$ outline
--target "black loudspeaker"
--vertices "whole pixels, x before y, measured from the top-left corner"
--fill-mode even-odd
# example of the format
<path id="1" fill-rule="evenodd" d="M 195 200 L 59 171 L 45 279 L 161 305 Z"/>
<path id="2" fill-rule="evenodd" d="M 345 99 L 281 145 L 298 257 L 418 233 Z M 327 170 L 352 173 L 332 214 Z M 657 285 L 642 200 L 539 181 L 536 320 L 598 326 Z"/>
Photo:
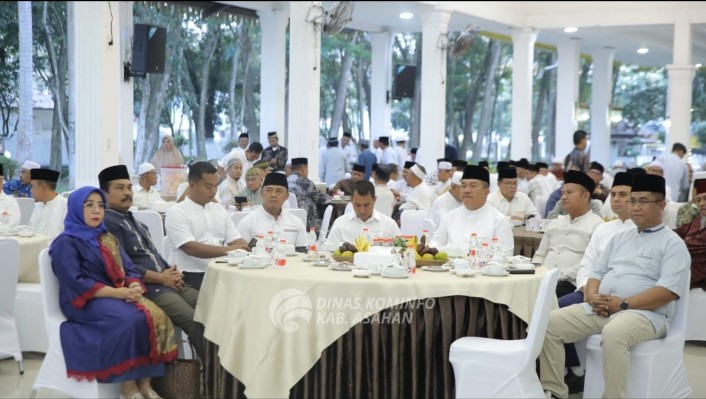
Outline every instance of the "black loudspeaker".
<path id="1" fill-rule="evenodd" d="M 135 24 L 133 32 L 132 55 L 132 73 L 151 73 L 160 74 L 164 73 L 165 56 L 166 46 L 166 28 L 142 24 Z"/>
<path id="2" fill-rule="evenodd" d="M 416 75 L 417 67 L 412 65 L 395 65 L 395 75 L 393 89 L 393 98 L 402 98 L 406 97 L 410 98 L 414 97 L 416 81 Z"/>

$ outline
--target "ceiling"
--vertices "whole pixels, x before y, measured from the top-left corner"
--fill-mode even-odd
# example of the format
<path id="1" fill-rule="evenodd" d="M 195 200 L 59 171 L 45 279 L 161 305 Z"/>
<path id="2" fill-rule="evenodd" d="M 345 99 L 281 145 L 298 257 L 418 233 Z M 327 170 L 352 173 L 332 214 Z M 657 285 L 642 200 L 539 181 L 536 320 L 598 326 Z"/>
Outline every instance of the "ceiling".
<path id="1" fill-rule="evenodd" d="M 692 63 L 706 65 L 706 2 L 635 2 L 623 1 L 601 2 L 488 2 L 377 1 L 373 2 L 355 1 L 352 19 L 347 28 L 375 32 L 386 30 L 393 32 L 421 32 L 424 16 L 439 6 L 451 11 L 449 31 L 463 31 L 468 25 L 478 26 L 481 30 L 509 36 L 516 27 L 531 27 L 538 30 L 537 42 L 555 46 L 562 40 L 571 37 L 581 39 L 581 53 L 590 55 L 593 51 L 609 47 L 614 48 L 616 61 L 644 66 L 663 66 L 673 62 L 674 21 L 680 18 L 690 20 L 692 25 Z M 289 11 L 289 1 L 221 1 L 221 3 L 262 12 L 273 10 Z M 398 17 L 403 12 L 414 13 L 413 19 L 403 20 Z M 578 27 L 578 31 L 571 34 L 562 32 L 566 26 Z M 331 9 L 335 2 L 325 1 L 321 3 L 325 10 Z M 647 47 L 650 51 L 642 56 L 635 51 L 641 47 Z"/>

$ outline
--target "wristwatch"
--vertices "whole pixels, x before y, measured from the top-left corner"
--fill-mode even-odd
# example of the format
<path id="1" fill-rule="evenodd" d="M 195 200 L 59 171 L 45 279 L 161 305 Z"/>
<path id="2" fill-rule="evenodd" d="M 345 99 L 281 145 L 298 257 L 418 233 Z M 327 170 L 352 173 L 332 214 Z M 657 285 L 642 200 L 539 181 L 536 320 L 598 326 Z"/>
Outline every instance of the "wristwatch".
<path id="1" fill-rule="evenodd" d="M 626 298 L 623 298 L 619 305 L 620 309 L 623 310 L 627 310 L 629 309 L 629 305 Z"/>

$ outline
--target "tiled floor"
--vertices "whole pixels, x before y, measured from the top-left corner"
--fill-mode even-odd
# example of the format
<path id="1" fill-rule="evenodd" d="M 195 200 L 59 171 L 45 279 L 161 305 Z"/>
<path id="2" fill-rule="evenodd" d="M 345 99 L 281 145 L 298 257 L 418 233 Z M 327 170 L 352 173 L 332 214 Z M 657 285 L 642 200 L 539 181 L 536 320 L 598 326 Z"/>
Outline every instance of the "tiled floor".
<path id="1" fill-rule="evenodd" d="M 41 365 L 43 355 L 35 353 L 24 353 L 25 358 L 24 362 L 25 372 L 23 376 L 19 375 L 17 363 L 12 359 L 6 359 L 0 360 L 0 398 L 29 398 L 32 390 L 32 384 Z M 706 398 L 706 378 L 704 378 L 704 370 L 706 370 L 706 342 L 687 342 L 685 349 L 685 362 L 689 381 L 693 390 L 693 398 Z M 67 396 L 45 389 L 38 393 L 37 398 L 64 398 Z M 583 396 L 579 394 L 573 394 L 570 398 L 579 399 Z"/>

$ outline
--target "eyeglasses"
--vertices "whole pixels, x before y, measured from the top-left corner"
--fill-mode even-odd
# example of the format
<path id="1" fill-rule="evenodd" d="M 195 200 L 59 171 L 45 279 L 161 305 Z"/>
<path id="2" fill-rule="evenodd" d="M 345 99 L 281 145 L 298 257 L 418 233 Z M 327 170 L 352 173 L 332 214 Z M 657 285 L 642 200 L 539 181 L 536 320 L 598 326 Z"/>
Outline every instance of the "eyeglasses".
<path id="1" fill-rule="evenodd" d="M 514 182 L 516 183 L 506 182 L 502 182 L 503 185 L 509 187 L 517 187 L 518 185 L 518 183 Z"/>
<path id="2" fill-rule="evenodd" d="M 88 210 L 93 210 L 97 207 L 102 210 L 105 210 L 106 206 L 106 203 L 100 202 L 97 203 L 93 202 L 87 202 L 83 204 L 84 207 L 90 209 Z"/>
<path id="3" fill-rule="evenodd" d="M 643 199 L 639 200 L 631 199 L 631 200 L 627 202 L 631 205 L 630 206 L 641 208 L 645 207 L 648 203 L 654 203 L 661 202 L 661 200 L 645 200 Z"/>

